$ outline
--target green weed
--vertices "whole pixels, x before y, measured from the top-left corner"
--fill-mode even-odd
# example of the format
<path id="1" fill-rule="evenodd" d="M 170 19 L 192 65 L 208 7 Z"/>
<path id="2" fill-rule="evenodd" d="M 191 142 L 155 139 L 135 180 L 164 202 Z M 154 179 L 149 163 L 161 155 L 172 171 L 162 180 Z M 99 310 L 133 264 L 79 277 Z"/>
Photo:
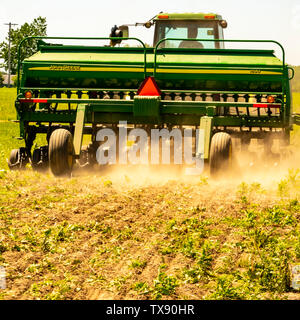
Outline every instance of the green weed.
<path id="1" fill-rule="evenodd" d="M 233 285 L 233 281 L 232 277 L 228 276 L 222 276 L 217 279 L 217 282 L 215 292 L 208 298 L 212 299 L 221 300 L 239 300 L 244 298 L 244 296 L 240 287 L 236 287 Z"/>
<path id="2" fill-rule="evenodd" d="M 145 282 L 138 282 L 134 283 L 132 287 L 135 291 L 139 292 L 139 294 L 147 295 L 150 291 L 149 285 Z"/>
<path id="3" fill-rule="evenodd" d="M 151 291 L 152 295 L 152 298 L 156 300 L 160 300 L 163 296 L 168 296 L 174 294 L 177 286 L 178 286 L 178 282 L 176 278 L 173 276 L 169 276 L 163 271 L 166 267 L 165 265 L 161 265 L 158 272 L 158 276 L 154 281 L 154 285 Z"/>
<path id="4" fill-rule="evenodd" d="M 275 291 L 281 293 L 288 291 L 290 286 L 290 274 L 288 261 L 289 259 L 289 253 L 283 248 L 276 246 L 276 244 L 272 244 L 272 245 L 268 247 L 268 250 L 260 250 L 259 255 L 252 263 L 248 271 L 248 274 L 250 281 L 255 281 L 261 286 L 263 290 L 270 291 Z"/>
<path id="5" fill-rule="evenodd" d="M 72 287 L 74 287 L 73 281 L 72 278 L 67 276 L 65 279 L 56 281 L 52 280 L 45 280 L 32 284 L 30 290 L 35 297 L 40 299 L 49 300 L 64 300 L 68 299 L 71 295 Z"/>
<path id="6" fill-rule="evenodd" d="M 184 277 L 186 282 L 193 283 L 197 283 L 201 280 L 203 280 L 208 277 L 212 275 L 212 263 L 213 261 L 212 250 L 210 245 L 207 241 L 202 247 L 197 257 L 196 263 L 193 268 L 185 269 L 184 268 L 183 275 Z"/>
<path id="7" fill-rule="evenodd" d="M 130 268 L 137 269 L 144 269 L 146 267 L 147 263 L 147 261 L 141 261 L 138 259 L 131 261 Z"/>
<path id="8" fill-rule="evenodd" d="M 298 169 L 289 169 L 288 173 L 285 179 L 283 179 L 279 182 L 278 187 L 278 193 L 281 198 L 297 196 L 297 195 L 300 190 L 300 170 Z"/>
<path id="9" fill-rule="evenodd" d="M 198 249 L 202 244 L 205 238 L 207 238 L 210 233 L 210 231 L 207 227 L 211 222 L 207 220 L 203 220 L 198 218 L 187 218 L 182 221 L 178 221 L 173 219 L 167 222 L 167 233 L 170 238 L 169 242 L 164 242 L 161 252 L 164 254 L 169 254 L 177 251 L 182 252 L 185 256 L 193 258 L 197 256 Z"/>
<path id="10" fill-rule="evenodd" d="M 267 208 L 266 211 L 264 222 L 265 224 L 282 225 L 282 226 L 291 225 L 295 223 L 295 219 L 292 215 L 292 214 L 283 209 L 281 206 L 280 206 L 277 205 L 270 208 Z"/>

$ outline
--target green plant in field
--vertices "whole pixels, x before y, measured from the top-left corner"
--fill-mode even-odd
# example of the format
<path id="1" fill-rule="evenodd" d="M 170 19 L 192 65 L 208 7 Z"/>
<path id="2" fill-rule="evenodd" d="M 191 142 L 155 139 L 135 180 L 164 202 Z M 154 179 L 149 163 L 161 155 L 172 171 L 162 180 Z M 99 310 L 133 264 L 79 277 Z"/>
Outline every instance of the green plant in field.
<path id="1" fill-rule="evenodd" d="M 44 287 L 51 287 L 53 282 L 50 280 L 45 280 L 37 283 L 33 283 L 30 288 L 31 293 L 36 297 L 40 297 L 42 291 Z"/>
<path id="2" fill-rule="evenodd" d="M 131 239 L 133 235 L 133 232 L 131 228 L 127 226 L 126 227 L 119 231 L 119 233 L 117 237 L 119 240 L 123 241 Z"/>
<path id="3" fill-rule="evenodd" d="M 243 215 L 244 213 L 244 218 L 242 220 L 240 224 L 245 227 L 247 228 L 251 228 L 255 225 L 258 215 L 257 211 L 255 209 L 247 208 L 247 209 L 242 211 Z"/>
<path id="4" fill-rule="evenodd" d="M 266 212 L 264 218 L 264 222 L 265 224 L 282 225 L 282 226 L 291 225 L 296 222 L 295 219 L 292 214 L 280 206 L 279 205 L 275 205 L 275 206 L 266 209 Z"/>
<path id="5" fill-rule="evenodd" d="M 111 259 L 116 259 L 116 261 L 119 261 L 119 258 L 125 250 L 123 247 L 119 246 L 114 246 L 111 251 Z"/>
<path id="6" fill-rule="evenodd" d="M 300 191 L 300 170 L 298 169 L 289 169 L 288 174 L 285 179 L 283 179 L 279 182 L 278 187 L 278 192 L 279 196 L 284 197 L 294 196 L 296 194 Z"/>
<path id="7" fill-rule="evenodd" d="M 69 239 L 70 235 L 70 231 L 68 227 L 64 225 L 63 226 L 59 226 L 61 227 L 57 230 L 56 236 L 55 234 L 55 239 L 57 242 L 61 242 L 66 241 Z"/>
<path id="8" fill-rule="evenodd" d="M 240 287 L 235 287 L 233 284 L 233 277 L 231 276 L 221 276 L 217 278 L 217 282 L 216 287 L 214 293 L 209 296 L 210 299 L 223 300 L 239 300 L 244 298 L 244 295 Z"/>
<path id="9" fill-rule="evenodd" d="M 64 300 L 70 298 L 72 289 L 75 285 L 74 280 L 69 275 L 65 275 L 64 279 L 55 281 L 56 280 L 45 280 L 38 282 L 33 283 L 30 288 L 29 290 L 33 295 L 34 297 L 45 300 Z"/>
<path id="10" fill-rule="evenodd" d="M 8 250 L 7 244 L 6 246 L 4 242 L 5 241 L 0 241 L 0 255 L 6 251 Z"/>
<path id="11" fill-rule="evenodd" d="M 195 258 L 197 254 L 197 249 L 196 240 L 192 235 L 190 236 L 186 236 L 183 240 L 181 245 L 180 250 L 184 255 L 188 257 Z"/>
<path id="12" fill-rule="evenodd" d="M 138 282 L 134 283 L 132 287 L 135 291 L 139 292 L 139 294 L 143 294 L 145 295 L 149 293 L 150 291 L 149 285 L 145 282 Z"/>
<path id="13" fill-rule="evenodd" d="M 162 298 L 164 296 L 168 296 L 175 293 L 176 287 L 179 285 L 177 279 L 173 276 L 169 276 L 163 271 L 166 267 L 165 265 L 161 265 L 158 272 L 158 276 L 154 281 L 154 285 L 152 289 L 151 290 L 152 298 L 158 300 Z"/>
<path id="14" fill-rule="evenodd" d="M 212 265 L 213 258 L 212 255 L 212 250 L 209 242 L 205 242 L 202 247 L 199 255 L 197 259 L 197 264 L 199 267 L 203 275 L 205 276 L 209 275 Z"/>
<path id="15" fill-rule="evenodd" d="M 118 277 L 111 281 L 110 282 L 110 286 L 112 286 L 116 288 L 117 290 L 121 290 L 121 289 L 125 284 L 128 279 L 133 275 L 129 274 L 126 276 L 122 276 Z"/>
<path id="16" fill-rule="evenodd" d="M 55 267 L 54 263 L 51 262 L 45 258 L 39 263 L 30 264 L 27 268 L 26 270 L 31 273 L 35 274 L 42 273 L 45 271 L 51 271 L 52 273 L 56 273 L 57 271 L 56 267 Z"/>
<path id="17" fill-rule="evenodd" d="M 186 256 L 195 259 L 200 248 L 205 238 L 210 234 L 210 230 L 205 227 L 212 223 L 208 220 L 205 220 L 197 218 L 187 218 L 179 222 L 179 221 L 172 219 L 167 223 L 167 233 L 170 238 L 170 242 L 164 241 L 162 250 L 160 251 L 164 254 L 168 254 L 173 253 L 177 251 L 182 252 Z"/>
<path id="18" fill-rule="evenodd" d="M 21 241 L 23 244 L 27 244 L 31 245 L 31 248 L 34 252 L 34 247 L 38 246 L 39 242 L 39 236 L 35 230 L 33 228 L 26 226 L 25 230 L 25 238 Z"/>
<path id="19" fill-rule="evenodd" d="M 175 253 L 176 250 L 175 249 L 173 245 L 169 245 L 163 244 L 161 250 L 160 248 L 160 253 L 164 255 L 169 255 Z"/>
<path id="20" fill-rule="evenodd" d="M 289 182 L 290 184 L 291 182 L 291 185 L 295 187 L 299 185 L 300 181 L 300 169 L 289 169 L 288 173 L 288 177 L 287 178 Z"/>
<path id="21" fill-rule="evenodd" d="M 49 237 L 50 239 L 51 229 L 47 229 L 49 230 L 44 231 L 44 237 L 41 245 L 42 251 L 46 253 L 46 252 L 50 252 L 52 248 L 51 239 L 50 241 Z"/>
<path id="22" fill-rule="evenodd" d="M 295 246 L 295 255 L 297 259 L 300 259 L 300 236 L 298 236 L 298 240 Z"/>
<path id="23" fill-rule="evenodd" d="M 248 234 L 250 237 L 251 242 L 255 249 L 256 250 L 263 248 L 268 244 L 273 241 L 274 241 L 274 238 L 272 236 L 272 231 L 265 231 L 261 228 L 256 228 L 249 230 Z"/>
<path id="24" fill-rule="evenodd" d="M 248 193 L 248 185 L 244 182 L 242 182 L 238 187 L 237 194 L 241 203 L 248 204 L 247 191 Z"/>
<path id="25" fill-rule="evenodd" d="M 209 185 L 208 184 L 208 177 L 201 175 L 200 178 L 200 182 L 199 180 L 198 185 L 203 186 Z"/>
<path id="26" fill-rule="evenodd" d="M 300 210 L 300 204 L 298 200 L 297 199 L 293 199 L 289 201 L 288 205 L 288 209 L 290 212 L 294 212 L 296 213 L 300 211 L 299 208 Z"/>
<path id="27" fill-rule="evenodd" d="M 43 231 L 43 236 L 40 236 L 39 243 L 41 250 L 45 253 L 49 252 L 53 253 L 57 251 L 58 246 L 62 243 L 66 242 L 73 241 L 75 237 L 75 233 L 84 229 L 84 227 L 80 225 L 76 225 L 68 224 L 66 221 L 61 224 L 47 229 L 47 230 Z"/>
<path id="28" fill-rule="evenodd" d="M 106 187 L 111 187 L 112 185 L 112 181 L 110 180 L 105 180 L 104 182 L 103 180 L 103 185 Z"/>
<path id="29" fill-rule="evenodd" d="M 45 296 L 45 300 L 66 300 L 67 298 L 66 294 L 67 295 L 71 289 L 70 285 L 68 283 L 64 282 L 60 283 L 62 284 L 56 285 L 56 286 L 54 290 L 50 293 Z"/>
<path id="30" fill-rule="evenodd" d="M 278 193 L 280 197 L 286 197 L 288 196 L 290 191 L 290 187 L 288 182 L 287 179 L 282 179 L 278 184 Z"/>
<path id="31" fill-rule="evenodd" d="M 113 232 L 112 227 L 109 225 L 105 225 L 107 224 L 100 223 L 96 221 L 89 221 L 84 227 L 87 231 L 97 233 L 99 232 L 108 236 L 109 236 L 114 233 Z"/>
<path id="32" fill-rule="evenodd" d="M 200 251 L 197 255 L 196 263 L 193 268 L 186 269 L 183 271 L 183 275 L 186 281 L 190 283 L 197 283 L 201 280 L 207 279 L 207 277 L 212 276 L 212 263 L 213 261 L 212 250 L 211 246 L 209 242 L 205 242 L 202 247 Z"/>
<path id="33" fill-rule="evenodd" d="M 261 194 L 265 192 L 260 183 L 256 183 L 256 182 L 249 184 L 242 182 L 238 187 L 236 192 L 240 202 L 243 204 L 248 204 L 250 203 L 250 199 L 252 195 Z"/>
<path id="34" fill-rule="evenodd" d="M 147 261 L 141 261 L 138 259 L 134 260 L 132 260 L 130 266 L 130 268 L 137 269 L 144 269 L 146 267 L 147 263 Z"/>
<path id="35" fill-rule="evenodd" d="M 1 170 L 0 171 L 0 179 L 4 179 L 6 177 L 7 171 L 3 169 Z"/>
<path id="36" fill-rule="evenodd" d="M 286 249 L 279 247 L 274 243 L 264 250 L 259 250 L 259 256 L 252 263 L 247 273 L 250 281 L 256 281 L 261 288 L 266 291 L 276 292 L 281 293 L 288 291 L 290 286 L 290 272 L 288 263 L 289 259 L 289 254 Z"/>

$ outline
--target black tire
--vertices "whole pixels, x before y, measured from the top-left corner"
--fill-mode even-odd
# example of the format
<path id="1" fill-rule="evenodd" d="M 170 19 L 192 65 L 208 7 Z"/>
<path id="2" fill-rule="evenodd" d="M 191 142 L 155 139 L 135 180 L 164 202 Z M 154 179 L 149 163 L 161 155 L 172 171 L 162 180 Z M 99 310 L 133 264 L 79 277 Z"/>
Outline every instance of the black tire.
<path id="1" fill-rule="evenodd" d="M 22 147 L 18 149 L 13 149 L 10 154 L 10 156 L 8 160 L 8 166 L 10 170 L 20 170 L 25 168 L 27 163 L 28 163 L 28 158 L 26 150 L 24 147 Z"/>
<path id="2" fill-rule="evenodd" d="M 20 160 L 20 150 L 18 149 L 13 149 L 10 154 L 10 156 L 8 162 L 8 166 L 10 170 L 16 170 L 20 168 L 19 166 Z"/>
<path id="3" fill-rule="evenodd" d="M 47 147 L 42 147 L 34 149 L 33 154 L 32 152 L 31 163 L 32 169 L 39 172 L 42 172 L 48 169 L 49 168 L 48 155 L 48 147 L 46 146 Z"/>
<path id="4" fill-rule="evenodd" d="M 38 164 L 40 160 L 41 156 L 41 152 L 39 148 L 38 148 L 34 150 L 32 154 L 31 164 L 33 169 L 36 169 L 38 166 Z"/>
<path id="5" fill-rule="evenodd" d="M 50 137 L 49 144 L 49 162 L 50 168 L 52 172 L 55 176 L 70 175 L 71 173 L 74 162 L 73 153 L 73 143 L 72 134 L 68 130 L 64 129 L 58 129 L 53 131 Z"/>
<path id="6" fill-rule="evenodd" d="M 211 141 L 210 152 L 210 173 L 212 177 L 219 177 L 228 170 L 231 169 L 232 163 L 232 142 L 231 138 L 229 134 L 224 132 L 219 132 L 214 134 Z"/>

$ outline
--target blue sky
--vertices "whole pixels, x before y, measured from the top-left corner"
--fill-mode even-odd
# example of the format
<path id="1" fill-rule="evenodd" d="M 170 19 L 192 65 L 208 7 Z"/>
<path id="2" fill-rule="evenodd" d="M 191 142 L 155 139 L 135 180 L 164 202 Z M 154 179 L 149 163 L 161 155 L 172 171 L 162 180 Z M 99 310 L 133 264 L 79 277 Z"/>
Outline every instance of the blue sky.
<path id="1" fill-rule="evenodd" d="M 3 23 L 12 22 L 20 24 L 31 21 L 40 15 L 47 18 L 49 36 L 84 36 L 95 37 L 108 36 L 111 28 L 114 24 L 120 25 L 126 23 L 144 22 L 161 11 L 170 12 L 211 12 L 221 14 L 228 22 L 228 27 L 225 31 L 225 38 L 230 39 L 267 39 L 279 41 L 286 49 L 286 61 L 293 65 L 300 65 L 300 0 L 250 0 L 245 1 L 231 0 L 211 0 L 207 1 L 191 0 L 170 0 L 166 1 L 158 0 L 115 0 L 111 1 L 95 0 L 72 0 L 53 0 L 49 1 L 35 0 L 15 0 L 11 1 L 0 0 L 0 41 L 4 40 L 7 34 L 7 27 Z M 132 29 L 130 35 L 138 37 L 148 43 L 152 43 L 152 27 L 149 31 L 142 27 Z"/>

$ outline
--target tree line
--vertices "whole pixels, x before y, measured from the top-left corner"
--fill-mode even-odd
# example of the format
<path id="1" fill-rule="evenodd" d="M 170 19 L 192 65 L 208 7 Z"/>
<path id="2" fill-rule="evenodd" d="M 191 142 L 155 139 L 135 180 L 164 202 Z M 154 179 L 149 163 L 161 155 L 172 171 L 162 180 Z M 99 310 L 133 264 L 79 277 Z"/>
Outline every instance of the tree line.
<path id="1" fill-rule="evenodd" d="M 46 18 L 40 17 L 34 19 L 32 23 L 24 23 L 21 27 L 12 29 L 10 33 L 2 43 L 0 43 L 0 56 L 4 61 L 0 66 L 1 67 L 8 71 L 9 42 L 9 37 L 11 44 L 10 48 L 11 62 L 11 73 L 15 75 L 17 71 L 18 53 L 18 45 L 22 39 L 26 37 L 33 36 L 46 36 L 47 32 L 47 27 Z M 20 55 L 21 60 L 34 54 L 37 50 L 37 40 L 29 40 L 26 44 L 21 50 Z"/>

